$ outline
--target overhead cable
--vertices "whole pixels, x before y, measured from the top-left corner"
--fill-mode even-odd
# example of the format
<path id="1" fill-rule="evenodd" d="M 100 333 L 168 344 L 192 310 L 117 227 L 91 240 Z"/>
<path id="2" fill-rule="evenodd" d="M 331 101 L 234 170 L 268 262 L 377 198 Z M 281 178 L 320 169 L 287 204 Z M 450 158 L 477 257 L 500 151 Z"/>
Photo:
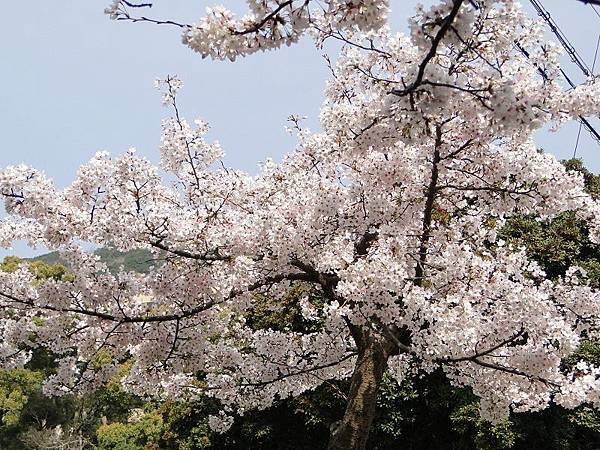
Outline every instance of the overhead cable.
<path id="1" fill-rule="evenodd" d="M 595 54 L 593 68 L 590 68 L 583 59 L 577 50 L 569 40 L 544 6 L 537 0 L 529 0 L 532 5 L 536 10 L 539 16 L 543 18 L 571 59 L 579 68 L 586 77 L 590 77 L 594 76 L 594 70 L 600 44 L 600 36 L 599 36 Z M 592 137 L 600 144 L 600 134 L 584 116 L 578 116 L 580 124 L 573 155 L 576 156 L 577 149 L 579 142 L 581 127 L 585 127 Z M 575 88 L 576 85 L 562 68 L 560 68 L 561 73 L 571 88 Z M 522 46 L 516 43 L 517 48 L 529 59 L 529 54 Z M 538 67 L 538 71 L 546 81 L 548 79 L 548 75 L 542 68 Z M 592 3 L 591 6 L 596 14 L 600 17 L 600 13 Z"/>
<path id="2" fill-rule="evenodd" d="M 563 47 L 573 62 L 579 67 L 586 77 L 592 76 L 592 71 L 568 39 L 543 5 L 537 0 L 529 0 L 536 10 L 539 16 L 543 18 L 557 38 L 559 42 Z"/>

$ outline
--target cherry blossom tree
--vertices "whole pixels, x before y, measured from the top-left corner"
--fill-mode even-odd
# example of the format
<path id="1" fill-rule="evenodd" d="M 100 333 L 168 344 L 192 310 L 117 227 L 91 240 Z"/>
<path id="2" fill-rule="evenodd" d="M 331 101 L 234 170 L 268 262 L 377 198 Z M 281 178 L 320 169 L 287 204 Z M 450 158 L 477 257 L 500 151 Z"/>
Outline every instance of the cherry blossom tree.
<path id="1" fill-rule="evenodd" d="M 207 124 L 199 119 L 191 124 L 180 115 L 176 97 L 182 83 L 172 76 L 158 83 L 174 115 L 163 122 L 159 169 L 130 150 L 115 158 L 102 151 L 80 169 L 72 185 L 59 191 L 42 172 L 22 165 L 0 170 L 0 188 L 9 216 L 0 224 L 0 242 L 5 246 L 18 239 L 60 251 L 74 274 L 72 280 L 36 280 L 27 269 L 0 274 L 1 333 L 0 358 L 5 367 L 24 364 L 32 347 L 44 346 L 60 358 L 59 370 L 45 385 L 50 394 L 98 388 L 128 359 L 134 364 L 122 383 L 131 393 L 187 400 L 206 393 L 220 400 L 223 412 L 209 420 L 214 429 L 223 430 L 250 409 L 268 408 L 275 400 L 299 395 L 331 380 L 351 378 L 345 415 L 332 428 L 329 449 L 364 449 L 375 410 L 376 392 L 386 370 L 399 380 L 440 369 L 454 386 L 469 386 L 479 398 L 481 415 L 494 423 L 512 411 L 541 410 L 551 402 L 570 408 L 585 403 L 600 407 L 600 368 L 583 363 L 565 373 L 560 361 L 575 351 L 581 339 L 597 336 L 600 294 L 588 285 L 584 269 L 576 267 L 554 282 L 523 251 L 498 239 L 497 232 L 511 215 L 532 213 L 545 220 L 570 209 L 588 224 L 593 242 L 600 242 L 599 204 L 584 190 L 583 176 L 567 171 L 553 156 L 539 151 L 532 139 L 534 131 L 549 124 L 558 126 L 569 118 L 600 113 L 600 83 L 594 79 L 566 92 L 561 85 L 557 46 L 544 42 L 542 25 L 526 17 L 513 0 L 445 0 L 427 10 L 420 7 L 410 25 L 410 37 L 392 32 L 386 22 L 389 3 L 383 0 L 249 1 L 250 14 L 238 21 L 224 7 L 212 8 L 197 25 L 173 24 L 184 29 L 184 43 L 204 56 L 229 59 L 295 42 L 303 33 L 311 34 L 319 45 L 326 39 L 342 40 L 344 46 L 332 67 L 320 118 L 322 131 L 313 134 L 296 123 L 299 144 L 279 165 L 267 160 L 255 177 L 222 165 L 220 144 L 206 141 Z M 316 325 L 310 332 L 255 329 L 245 320 L 259 295 L 282 296 L 297 282 L 317 288 L 323 301 L 302 300 L 303 314 Z M 125 271 L 113 276 L 97 258 L 82 249 L 82 243 L 152 251 L 157 264 L 148 275 Z M 106 12 L 117 20 L 169 22 L 132 15 L 142 5 L 116 0 Z M 110 355 L 110 362 L 95 364 L 98 354 Z"/>

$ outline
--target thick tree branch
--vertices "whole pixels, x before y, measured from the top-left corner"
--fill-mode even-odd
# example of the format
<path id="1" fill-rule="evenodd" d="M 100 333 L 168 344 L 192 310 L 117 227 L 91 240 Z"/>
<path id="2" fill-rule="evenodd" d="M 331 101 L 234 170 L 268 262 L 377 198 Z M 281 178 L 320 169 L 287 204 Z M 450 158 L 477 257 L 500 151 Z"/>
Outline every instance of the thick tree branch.
<path id="1" fill-rule="evenodd" d="M 471 355 L 464 356 L 460 357 L 449 357 L 438 360 L 443 363 L 447 362 L 452 363 L 464 361 L 474 361 L 482 357 L 487 356 L 494 352 L 502 347 L 515 343 L 517 339 L 521 338 L 525 335 L 525 331 L 522 327 L 518 332 L 506 339 L 493 346 L 481 351 L 477 351 Z"/>
<path id="2" fill-rule="evenodd" d="M 347 353 L 342 359 L 336 361 L 299 370 L 295 372 L 289 372 L 272 379 L 258 382 L 250 382 L 241 384 L 242 387 L 263 387 L 270 384 L 281 381 L 291 377 L 306 374 L 312 375 L 312 372 L 328 368 L 333 367 L 357 355 L 355 352 Z"/>
<path id="3" fill-rule="evenodd" d="M 434 204 L 438 189 L 438 182 L 439 172 L 438 165 L 441 160 L 440 151 L 440 147 L 442 143 L 442 135 L 441 126 L 436 126 L 436 136 L 432 164 L 430 181 L 427 190 L 422 225 L 422 234 L 420 240 L 418 255 L 418 261 L 415 268 L 415 283 L 418 287 L 422 285 L 425 272 L 429 240 L 431 235 L 431 228 L 433 217 Z"/>
<path id="4" fill-rule="evenodd" d="M 409 86 L 401 90 L 396 89 L 391 91 L 392 94 L 400 96 L 404 96 L 413 92 L 422 84 L 427 66 L 432 59 L 436 56 L 438 48 L 454 20 L 457 16 L 464 1 L 465 0 L 454 0 L 453 7 L 448 16 L 444 20 L 434 39 L 433 37 L 431 48 L 422 61 L 419 66 L 416 78 Z"/>
<path id="5" fill-rule="evenodd" d="M 472 362 L 483 367 L 492 369 L 526 378 L 533 381 L 537 381 L 551 386 L 556 388 L 560 387 L 560 385 L 552 381 L 546 379 L 542 377 L 530 374 L 514 368 L 501 365 L 484 361 L 478 358 L 474 358 Z"/>
<path id="6" fill-rule="evenodd" d="M 123 4 L 133 8 L 150 8 L 154 5 L 151 3 L 135 3 L 125 0 L 121 0 Z"/>
<path id="7" fill-rule="evenodd" d="M 202 254 L 198 253 L 192 253 L 184 250 L 174 249 L 166 245 L 159 241 L 152 241 L 148 243 L 154 247 L 180 257 L 202 261 L 207 261 L 211 262 L 218 261 L 229 261 L 232 259 L 231 256 L 219 254 L 218 250 L 213 252 L 206 252 Z"/>
<path id="8" fill-rule="evenodd" d="M 138 17 L 132 17 L 128 15 L 122 15 L 118 17 L 117 16 L 116 20 L 123 21 L 129 21 L 135 23 L 140 22 L 144 22 L 151 23 L 159 25 L 172 25 L 181 28 L 190 28 L 192 25 L 180 23 L 169 20 L 160 20 L 149 18 L 144 16 Z"/>
<path id="9" fill-rule="evenodd" d="M 365 232 L 361 237 L 355 244 L 355 252 L 357 256 L 362 256 L 366 255 L 369 249 L 373 243 L 377 240 L 378 236 L 378 232 Z"/>
<path id="10" fill-rule="evenodd" d="M 279 6 L 264 17 L 254 25 L 244 30 L 234 31 L 233 34 L 238 35 L 242 35 L 249 34 L 260 31 L 261 28 L 267 23 L 272 20 L 277 20 L 277 15 L 285 8 L 293 4 L 294 0 L 289 0 L 282 2 Z M 304 7 L 310 2 L 310 0 L 306 0 Z"/>
<path id="11" fill-rule="evenodd" d="M 130 316 L 124 314 L 121 316 L 89 309 L 76 307 L 58 307 L 51 305 L 42 305 L 38 304 L 32 299 L 23 299 L 6 292 L 0 292 L 0 297 L 3 297 L 11 302 L 34 309 L 54 312 L 78 314 L 84 316 L 93 317 L 111 322 L 128 323 L 145 323 L 179 321 L 194 316 L 211 308 L 225 301 L 233 299 L 247 292 L 252 292 L 264 287 L 270 286 L 285 281 L 298 281 L 315 282 L 314 277 L 308 274 L 302 273 L 286 273 L 274 275 L 258 281 L 250 285 L 246 289 L 240 290 L 232 290 L 228 296 L 220 300 L 212 300 L 189 310 L 181 312 L 177 314 Z"/>

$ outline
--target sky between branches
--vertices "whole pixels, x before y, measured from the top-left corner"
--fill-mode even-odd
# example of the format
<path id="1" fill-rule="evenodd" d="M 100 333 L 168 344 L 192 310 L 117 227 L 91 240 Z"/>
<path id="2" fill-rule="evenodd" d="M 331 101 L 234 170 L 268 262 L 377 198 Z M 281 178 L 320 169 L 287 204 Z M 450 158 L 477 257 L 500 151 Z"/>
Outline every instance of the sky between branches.
<path id="1" fill-rule="evenodd" d="M 295 138 L 285 132 L 286 118 L 291 114 L 306 116 L 305 126 L 314 130 L 318 128 L 318 112 L 328 71 L 321 56 L 326 50 L 335 57 L 336 48 L 317 50 L 310 39 L 305 39 L 298 45 L 272 52 L 257 54 L 232 63 L 203 60 L 180 43 L 180 30 L 173 28 L 110 21 L 102 12 L 108 0 L 7 2 L 3 7 L 3 25 L 0 29 L 0 52 L 3 68 L 0 72 L 0 119 L 2 134 L 0 149 L 0 167 L 23 163 L 45 170 L 58 186 L 69 185 L 79 167 L 100 149 L 117 154 L 133 146 L 143 155 L 156 162 L 161 119 L 169 114 L 162 106 L 153 82 L 156 78 L 175 73 L 186 83 L 179 101 L 187 118 L 201 117 L 211 124 L 210 137 L 220 141 L 226 153 L 226 164 L 252 173 L 257 171 L 258 163 L 268 157 L 278 160 L 294 146 Z M 545 0 L 544 4 L 591 67 L 600 24 L 600 19 L 591 8 L 573 0 Z M 189 22 L 203 16 L 205 6 L 219 2 L 215 0 L 157 0 L 149 15 Z M 578 123 L 568 123 L 557 133 L 538 133 L 539 146 L 563 159 L 572 155 L 578 128 Z M 600 171 L 600 147 L 583 129 L 577 153 L 593 171 Z M 392 0 L 392 29 L 404 31 L 418 1 Z M 42 253 L 17 244 L 12 251 L 0 250 L 0 257 L 9 254 L 30 255 Z M 565 57 L 565 70 L 579 83 L 583 79 L 577 68 Z M 230 8 L 242 7 L 243 1 L 221 1 Z M 425 5 L 436 2 L 425 0 Z"/>

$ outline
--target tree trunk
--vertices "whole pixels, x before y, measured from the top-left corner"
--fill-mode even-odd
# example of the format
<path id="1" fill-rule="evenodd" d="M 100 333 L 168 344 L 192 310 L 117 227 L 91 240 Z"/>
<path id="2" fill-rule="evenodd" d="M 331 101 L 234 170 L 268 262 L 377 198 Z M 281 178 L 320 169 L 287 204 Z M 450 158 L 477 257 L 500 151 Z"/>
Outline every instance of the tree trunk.
<path id="1" fill-rule="evenodd" d="M 365 333 L 361 333 L 360 339 L 356 339 L 359 353 L 355 368 L 351 379 L 351 383 L 347 406 L 343 417 L 332 432 L 328 446 L 328 450 L 365 450 L 369 433 L 375 413 L 377 393 L 386 367 L 387 360 L 390 354 L 387 343 L 371 337 Z"/>

